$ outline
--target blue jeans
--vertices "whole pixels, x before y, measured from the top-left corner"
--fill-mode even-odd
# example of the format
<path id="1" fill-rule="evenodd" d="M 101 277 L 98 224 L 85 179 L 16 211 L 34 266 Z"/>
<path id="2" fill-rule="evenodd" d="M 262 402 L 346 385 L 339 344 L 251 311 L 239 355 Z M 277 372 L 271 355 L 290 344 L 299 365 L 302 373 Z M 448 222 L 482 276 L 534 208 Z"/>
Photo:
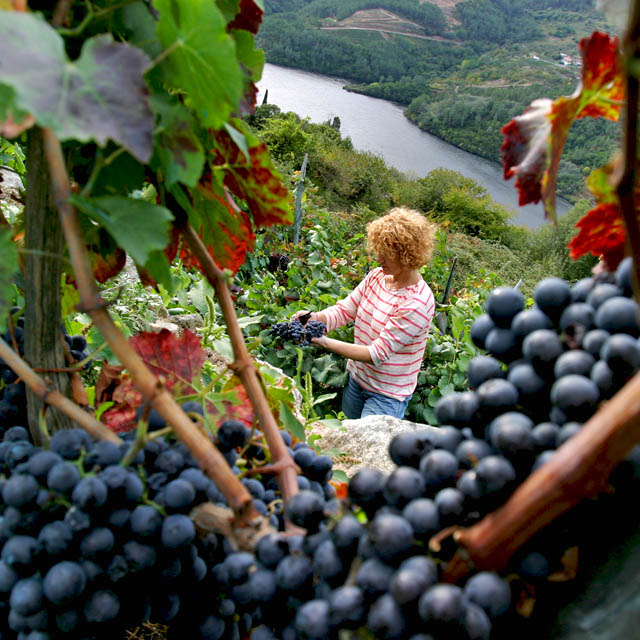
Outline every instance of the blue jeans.
<path id="1" fill-rule="evenodd" d="M 354 419 L 363 418 L 370 415 L 387 415 L 401 419 L 403 418 L 411 396 L 401 400 L 396 399 L 364 389 L 349 375 L 348 383 L 343 392 L 342 405 L 342 410 L 349 419 Z"/>

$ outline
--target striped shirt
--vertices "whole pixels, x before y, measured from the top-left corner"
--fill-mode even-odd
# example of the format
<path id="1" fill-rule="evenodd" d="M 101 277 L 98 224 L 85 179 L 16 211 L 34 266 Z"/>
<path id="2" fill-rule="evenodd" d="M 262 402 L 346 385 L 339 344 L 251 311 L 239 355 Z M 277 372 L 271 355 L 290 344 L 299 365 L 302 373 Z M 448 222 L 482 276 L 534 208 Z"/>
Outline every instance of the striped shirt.
<path id="1" fill-rule="evenodd" d="M 368 346 L 372 362 L 367 363 L 348 360 L 347 368 L 357 383 L 367 390 L 398 399 L 403 399 L 412 395 L 415 389 L 435 308 L 435 300 L 430 288 L 421 277 L 420 282 L 398 290 L 392 290 L 387 287 L 383 270 L 379 267 L 369 272 L 353 292 L 348 297 L 323 311 L 327 321 L 327 332 L 354 320 L 354 343 Z"/>

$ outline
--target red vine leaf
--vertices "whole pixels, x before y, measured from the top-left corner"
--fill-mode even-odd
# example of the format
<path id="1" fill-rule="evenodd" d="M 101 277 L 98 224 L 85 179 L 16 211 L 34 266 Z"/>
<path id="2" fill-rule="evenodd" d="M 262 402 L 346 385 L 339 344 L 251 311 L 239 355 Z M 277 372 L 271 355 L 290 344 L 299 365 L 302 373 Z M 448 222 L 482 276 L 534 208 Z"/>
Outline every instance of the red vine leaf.
<path id="1" fill-rule="evenodd" d="M 261 1 L 251 0 L 240 0 L 240 6 L 239 11 L 231 23 L 226 27 L 229 31 L 233 29 L 240 29 L 248 31 L 254 34 L 257 33 L 264 15 L 264 9 Z"/>
<path id="2" fill-rule="evenodd" d="M 615 269 L 623 258 L 626 235 L 626 230 L 619 205 L 615 203 L 605 203 L 597 206 L 585 214 L 576 225 L 580 232 L 569 242 L 570 256 L 575 260 L 584 255 L 591 253 L 604 259 L 609 269 Z"/>
<path id="3" fill-rule="evenodd" d="M 183 193 L 174 192 L 179 203 L 189 214 L 189 221 L 200 237 L 207 250 L 219 267 L 228 269 L 235 273 L 244 263 L 247 253 L 254 248 L 255 238 L 248 215 L 237 206 L 227 192 L 217 193 L 210 174 L 201 181 L 196 190 L 191 192 L 192 201 L 186 198 Z M 202 270 L 200 263 L 191 253 L 188 247 L 183 243 L 180 250 L 180 257 L 186 267 Z"/>
<path id="4" fill-rule="evenodd" d="M 110 252 L 101 252 L 99 247 L 93 245 L 88 247 L 89 257 L 94 276 L 98 282 L 104 283 L 110 278 L 115 276 L 122 271 L 126 263 L 126 254 L 123 250 L 116 246 L 113 247 Z"/>
<path id="5" fill-rule="evenodd" d="M 206 353 L 201 346 L 200 338 L 189 330 L 185 330 L 179 338 L 167 329 L 163 329 L 160 333 L 144 332 L 130 338 L 129 343 L 155 375 L 165 377 L 168 389 L 179 383 L 185 387 L 191 388 L 190 382 L 199 374 L 202 365 L 206 359 Z"/>
<path id="6" fill-rule="evenodd" d="M 555 219 L 555 196 L 558 165 L 569 130 L 574 120 L 583 117 L 603 117 L 614 121 L 618 119 L 624 95 L 624 82 L 617 38 L 595 31 L 589 38 L 582 39 L 580 44 L 583 60 L 582 81 L 572 96 L 564 96 L 552 101 L 548 99 L 540 99 L 533 102 L 522 115 L 516 117 L 502 129 L 505 139 L 501 148 L 503 160 L 505 179 L 516 176 L 515 185 L 519 192 L 519 205 L 537 202 L 543 200 L 547 216 Z"/>
<path id="7" fill-rule="evenodd" d="M 277 224 L 291 224 L 293 220 L 293 212 L 290 192 L 283 186 L 281 177 L 273 165 L 267 146 L 263 143 L 239 120 L 234 120 L 231 125 L 245 137 L 248 158 L 226 128 L 214 132 L 213 167 L 224 165 L 226 170 L 223 180 L 225 186 L 236 196 L 247 203 L 254 222 L 257 226 L 269 226 Z"/>
<path id="8" fill-rule="evenodd" d="M 223 420 L 234 419 L 244 422 L 247 426 L 251 427 L 253 423 L 255 415 L 254 411 L 245 388 L 236 376 L 233 376 L 224 388 L 225 394 L 229 394 L 232 399 L 226 399 L 222 401 L 223 410 L 215 407 L 212 403 L 208 403 L 207 409 L 207 413 L 215 417 L 220 424 Z"/>
<path id="9" fill-rule="evenodd" d="M 128 405 L 123 405 L 118 407 L 114 407 L 104 412 L 101 417 L 101 421 L 109 428 L 116 433 L 125 433 L 135 428 L 137 423 L 136 412 L 136 408 Z"/>

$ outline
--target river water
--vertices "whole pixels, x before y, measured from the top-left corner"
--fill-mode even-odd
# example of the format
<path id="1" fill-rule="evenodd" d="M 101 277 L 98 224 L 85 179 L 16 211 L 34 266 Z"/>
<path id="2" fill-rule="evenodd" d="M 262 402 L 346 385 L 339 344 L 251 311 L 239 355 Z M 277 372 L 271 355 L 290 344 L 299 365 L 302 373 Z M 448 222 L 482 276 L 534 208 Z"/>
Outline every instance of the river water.
<path id="1" fill-rule="evenodd" d="M 485 188 L 494 200 L 513 212 L 512 223 L 534 228 L 546 224 L 542 204 L 519 207 L 517 191 L 511 181 L 504 181 L 501 165 L 462 150 L 420 129 L 404 116 L 402 107 L 392 102 L 346 91 L 342 87 L 347 81 L 271 64 L 266 64 L 259 84 L 258 105 L 262 102 L 265 90 L 268 90 L 268 102 L 277 105 L 283 111 L 293 111 L 302 117 L 309 117 L 311 121 L 321 123 L 336 117 L 340 118 L 342 135 L 350 137 L 356 149 L 371 152 L 382 157 L 387 164 L 407 173 L 422 177 L 437 168 L 452 169 L 476 181 Z M 562 215 L 572 206 L 567 200 L 558 199 L 558 214 Z"/>

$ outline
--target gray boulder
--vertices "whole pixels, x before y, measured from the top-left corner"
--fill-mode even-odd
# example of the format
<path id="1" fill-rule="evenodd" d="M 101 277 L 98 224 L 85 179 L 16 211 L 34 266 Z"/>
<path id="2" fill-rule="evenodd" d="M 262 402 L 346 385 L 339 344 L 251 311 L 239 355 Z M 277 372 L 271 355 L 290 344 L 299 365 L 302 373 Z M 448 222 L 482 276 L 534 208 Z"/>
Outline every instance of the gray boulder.
<path id="1" fill-rule="evenodd" d="M 334 469 L 343 470 L 350 478 L 362 467 L 375 467 L 386 473 L 392 472 L 395 466 L 388 454 L 388 447 L 391 440 L 395 435 L 407 431 L 416 431 L 426 429 L 437 429 L 428 425 L 399 419 L 384 415 L 376 415 L 354 420 L 344 420 L 341 428 L 330 428 L 321 423 L 313 423 L 310 427 L 311 434 L 321 436 L 314 444 L 324 450 L 338 450 L 340 454 L 332 456 L 334 460 Z"/>

